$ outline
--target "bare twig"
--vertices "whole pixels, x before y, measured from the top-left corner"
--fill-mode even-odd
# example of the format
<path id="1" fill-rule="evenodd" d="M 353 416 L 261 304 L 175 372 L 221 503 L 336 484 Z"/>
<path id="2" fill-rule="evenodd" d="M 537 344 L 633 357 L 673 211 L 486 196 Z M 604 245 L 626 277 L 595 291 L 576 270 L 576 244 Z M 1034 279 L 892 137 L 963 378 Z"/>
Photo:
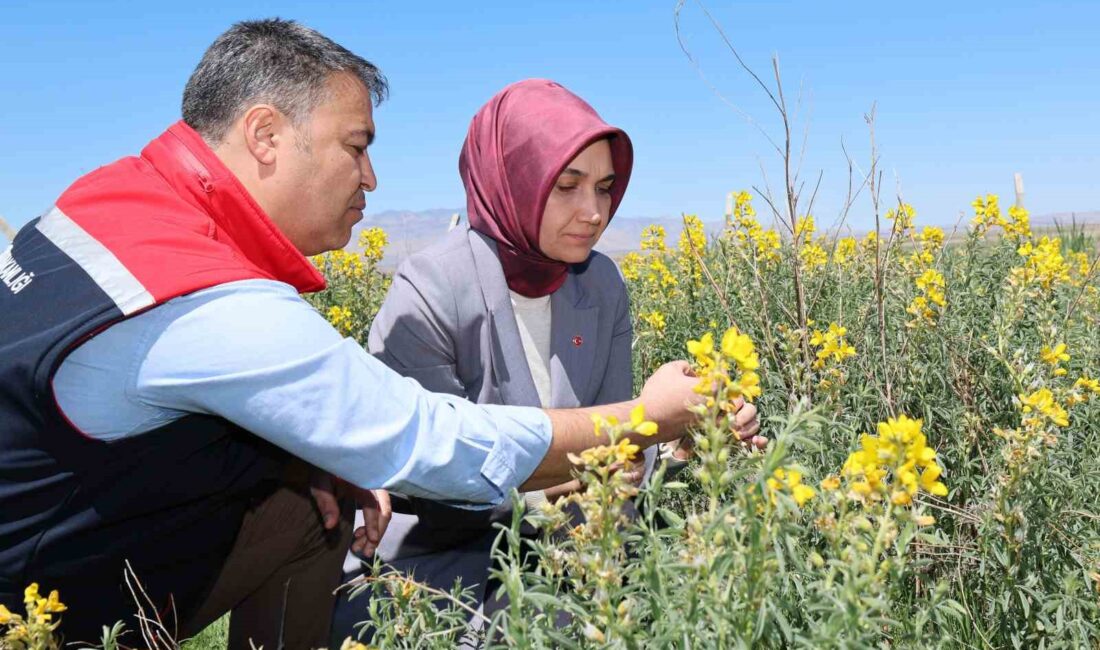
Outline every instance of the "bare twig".
<path id="1" fill-rule="evenodd" d="M 886 323 L 884 297 L 885 256 L 881 254 L 880 238 L 877 234 L 881 232 L 880 195 L 881 179 L 876 180 L 878 162 L 874 126 L 876 105 L 872 104 L 871 111 L 864 117 L 870 129 L 871 151 L 871 170 L 868 176 L 870 180 L 870 193 L 874 211 L 875 227 L 875 299 L 878 321 L 880 352 L 883 366 L 884 386 L 887 408 L 891 416 L 896 415 L 886 345 Z M 893 230 L 890 239 L 887 243 L 887 253 L 893 238 Z"/>
<path id="2" fill-rule="evenodd" d="M 135 617 L 138 622 L 139 630 L 146 645 L 151 650 L 179 650 L 179 645 L 175 640 L 178 630 L 174 633 L 170 633 L 161 618 L 156 606 L 145 590 L 128 560 L 125 560 L 124 581 L 133 599 L 137 609 Z M 174 628 L 176 615 L 174 601 L 172 605 L 173 623 Z M 152 613 L 146 613 L 147 606 Z"/>

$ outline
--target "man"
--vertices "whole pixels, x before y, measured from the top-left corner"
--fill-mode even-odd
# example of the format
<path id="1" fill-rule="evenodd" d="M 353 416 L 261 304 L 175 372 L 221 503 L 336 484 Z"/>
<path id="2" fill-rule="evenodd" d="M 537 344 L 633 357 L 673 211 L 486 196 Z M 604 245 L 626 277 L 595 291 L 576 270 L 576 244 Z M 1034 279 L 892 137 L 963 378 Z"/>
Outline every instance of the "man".
<path id="1" fill-rule="evenodd" d="M 374 66 L 314 31 L 286 20 L 240 22 L 212 43 L 184 90 L 182 120 L 133 156 L 76 180 L 47 214 L 24 227 L 0 260 L 6 279 L 0 290 L 0 563 L 0 603 L 14 608 L 29 582 L 60 591 L 68 607 L 61 630 L 68 640 L 92 640 L 101 625 L 132 617 L 135 605 L 122 573 L 127 561 L 140 581 L 146 615 L 161 615 L 170 631 L 186 637 L 232 609 L 231 647 L 312 647 L 325 644 L 335 586 L 351 534 L 346 511 L 337 514 L 330 488 L 316 489 L 326 523 L 318 519 L 303 468 L 308 463 L 357 486 L 375 521 L 367 542 L 376 542 L 384 525 L 384 505 L 361 490 L 386 487 L 471 508 L 499 503 L 512 488 L 538 489 L 569 478 L 567 454 L 601 442 L 591 434 L 590 409 L 563 411 L 481 406 L 429 392 L 390 371 L 332 328 L 298 296 L 324 287 L 323 279 L 305 257 L 345 246 L 377 182 L 366 150 L 375 132 L 371 105 L 385 96 L 386 82 Z M 695 383 L 682 364 L 669 364 L 648 380 L 640 398 L 662 431 L 642 444 L 676 439 L 693 418 L 685 408 Z M 753 410 L 745 409 L 737 425 L 749 436 L 758 428 Z M 625 418 L 632 401 L 598 409 Z"/>

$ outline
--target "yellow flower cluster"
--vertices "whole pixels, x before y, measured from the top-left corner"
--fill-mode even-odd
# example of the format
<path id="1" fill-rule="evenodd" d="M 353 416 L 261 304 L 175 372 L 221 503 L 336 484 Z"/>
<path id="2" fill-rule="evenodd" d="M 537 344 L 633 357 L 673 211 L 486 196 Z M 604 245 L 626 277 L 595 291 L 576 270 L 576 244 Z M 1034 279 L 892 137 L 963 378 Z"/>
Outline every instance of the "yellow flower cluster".
<path id="1" fill-rule="evenodd" d="M 974 209 L 975 215 L 971 222 L 974 227 L 977 234 L 983 234 L 994 226 L 1003 225 L 1005 222 L 1001 216 L 998 196 L 993 194 L 989 194 L 984 197 L 979 196 L 971 203 Z"/>
<path id="2" fill-rule="evenodd" d="M 1029 211 L 1021 207 L 1013 206 L 1009 208 L 1009 216 L 1011 220 L 1002 224 L 1002 226 L 1007 234 L 1014 236 L 1020 240 L 1031 238 L 1032 234 L 1030 227 Z"/>
<path id="3" fill-rule="evenodd" d="M 810 340 L 810 344 L 817 348 L 816 353 L 816 359 L 813 365 L 814 369 L 822 369 L 831 362 L 837 364 L 852 356 L 856 356 L 856 349 L 846 341 L 847 328 L 832 322 L 825 331 L 815 329 L 812 333 Z"/>
<path id="4" fill-rule="evenodd" d="M 887 212 L 886 217 L 888 220 L 892 221 L 894 230 L 900 235 L 912 229 L 916 213 L 915 209 L 910 205 L 902 202 L 896 210 L 892 209 Z"/>
<path id="5" fill-rule="evenodd" d="M 857 242 L 855 238 L 851 237 L 845 237 L 837 240 L 833 253 L 833 262 L 838 266 L 844 268 L 851 264 L 854 260 L 857 250 Z"/>
<path id="6" fill-rule="evenodd" d="M 1056 400 L 1052 391 L 1048 388 L 1042 388 L 1030 393 L 1019 395 L 1021 409 L 1025 416 L 1023 422 L 1024 428 L 1041 428 L 1043 417 L 1053 424 L 1060 427 L 1068 426 L 1068 414 L 1064 407 Z"/>
<path id="7" fill-rule="evenodd" d="M 624 464 L 634 459 L 641 447 L 632 443 L 626 435 L 633 433 L 644 436 L 652 436 L 658 432 L 658 425 L 654 422 L 645 419 L 644 405 L 639 404 L 631 410 L 629 422 L 622 423 L 614 416 L 605 417 L 598 415 L 592 415 L 595 435 L 608 434 L 610 444 L 586 449 L 580 455 L 570 454 L 569 459 L 576 465 L 589 469 L 608 467 L 614 464 Z"/>
<path id="8" fill-rule="evenodd" d="M 732 232 L 736 238 L 738 244 L 750 250 L 755 256 L 757 262 L 766 264 L 776 262 L 780 259 L 779 254 L 781 243 L 779 233 L 771 229 L 764 229 L 755 217 L 756 213 L 751 203 L 751 195 L 746 190 L 738 193 L 730 193 L 730 199 L 733 203 L 732 208 L 727 210 L 726 218 L 727 224 L 727 232 Z"/>
<path id="9" fill-rule="evenodd" d="M 1081 403 L 1087 402 L 1090 397 L 1095 396 L 1100 396 L 1100 380 L 1094 379 L 1087 376 L 1082 376 L 1075 381 L 1072 391 L 1066 399 L 1067 406 L 1071 407 Z"/>
<path id="10" fill-rule="evenodd" d="M 645 259 L 641 255 L 635 252 L 628 252 L 620 261 L 620 269 L 626 281 L 635 281 L 639 279 L 641 274 L 641 268 Z"/>
<path id="11" fill-rule="evenodd" d="M 1061 238 L 1050 238 L 1044 235 L 1036 245 L 1031 241 L 1026 241 L 1017 249 L 1017 253 L 1026 260 L 1023 266 L 1012 269 L 1010 282 L 1019 286 L 1027 286 L 1036 285 L 1045 290 L 1050 290 L 1055 284 L 1070 281 L 1069 268 L 1061 252 Z"/>
<path id="12" fill-rule="evenodd" d="M 673 274 L 665 263 L 662 257 L 654 255 L 649 258 L 646 280 L 647 284 L 654 288 L 666 289 L 676 287 L 679 283 L 677 276 Z"/>
<path id="13" fill-rule="evenodd" d="M 643 230 L 641 238 L 641 249 L 646 253 L 629 252 L 620 260 L 620 268 L 625 280 L 630 281 L 644 280 L 647 291 L 652 297 L 660 297 L 666 290 L 676 287 L 679 283 L 677 276 L 669 268 L 666 262 L 668 250 L 665 242 L 666 232 L 661 225 L 649 225 Z"/>
<path id="14" fill-rule="evenodd" d="M 1061 362 L 1070 361 L 1070 356 L 1066 351 L 1066 343 L 1059 343 L 1053 348 L 1044 345 L 1039 355 L 1043 362 L 1051 366 L 1053 376 L 1058 377 L 1067 374 L 1066 368 L 1059 367 Z"/>
<path id="15" fill-rule="evenodd" d="M 1029 239 L 1032 235 L 1028 210 L 1014 205 L 1008 211 L 1009 217 L 1008 221 L 1003 217 L 999 204 L 999 199 L 997 195 L 989 194 L 984 197 L 978 196 L 972 204 L 975 212 L 975 216 L 972 221 L 976 234 L 981 235 L 996 226 L 1001 227 L 1005 233 L 1019 240 Z"/>
<path id="16" fill-rule="evenodd" d="M 911 504 L 914 496 L 921 490 L 937 496 L 945 496 L 949 490 L 939 479 L 943 469 L 936 462 L 936 451 L 926 445 L 926 439 L 922 431 L 922 421 L 902 415 L 877 424 L 878 436 L 863 433 L 860 449 L 850 454 L 842 469 L 842 475 L 849 480 L 850 494 L 864 502 L 878 500 L 887 495 L 894 505 L 905 506 Z M 840 482 L 827 479 L 835 489 Z M 828 489 L 823 481 L 822 487 Z"/>
<path id="17" fill-rule="evenodd" d="M 879 238 L 878 233 L 870 230 L 860 242 L 861 253 L 866 256 L 873 256 L 876 252 L 876 247 L 878 246 Z"/>
<path id="18" fill-rule="evenodd" d="M 653 251 L 661 253 L 667 252 L 666 239 L 666 232 L 663 226 L 653 224 L 645 227 L 642 232 L 641 239 L 641 249 L 644 251 Z"/>
<path id="19" fill-rule="evenodd" d="M 938 317 L 946 305 L 945 292 L 945 280 L 942 274 L 935 270 L 928 268 L 914 281 L 920 294 L 913 299 L 906 311 L 915 317 L 906 325 L 910 327 L 915 327 L 922 324 L 932 326 L 936 324 Z"/>
<path id="20" fill-rule="evenodd" d="M 12 612 L 0 603 L 0 625 L 8 629 L 0 629 L 0 648 L 57 648 L 58 644 L 52 633 L 61 622 L 53 620 L 53 615 L 66 611 L 67 607 L 60 601 L 58 591 L 54 590 L 46 597 L 42 597 L 39 593 L 38 583 L 31 583 L 24 592 L 25 617 Z"/>
<path id="21" fill-rule="evenodd" d="M 935 258 L 934 254 L 942 247 L 944 240 L 944 233 L 941 228 L 933 226 L 926 226 L 915 240 L 917 248 L 907 261 L 908 265 L 914 269 L 929 268 L 934 262 Z"/>
<path id="22" fill-rule="evenodd" d="M 695 215 L 685 215 L 683 228 L 678 241 L 678 263 L 681 271 L 690 276 L 696 288 L 703 286 L 703 278 L 702 269 L 696 257 L 704 254 L 706 247 L 706 237 L 702 221 Z"/>
<path id="23" fill-rule="evenodd" d="M 388 238 L 384 229 L 377 227 L 371 227 L 361 231 L 358 242 L 362 250 L 362 256 L 371 263 L 377 264 L 383 257 L 385 248 L 388 242 Z"/>
<path id="24" fill-rule="evenodd" d="M 813 236 L 816 232 L 816 227 L 813 215 L 806 215 L 796 219 L 793 231 L 793 236 L 796 242 L 799 242 L 812 240 Z"/>
<path id="25" fill-rule="evenodd" d="M 658 333 L 663 333 L 666 327 L 665 317 L 663 313 L 657 310 L 653 310 L 642 314 L 641 317 L 644 322 L 654 331 Z"/>
<path id="26" fill-rule="evenodd" d="M 774 493 L 787 491 L 800 507 L 815 496 L 816 492 L 813 488 L 802 483 L 802 474 L 800 470 L 793 468 L 777 468 L 765 482 L 772 493 L 771 497 L 774 504 L 775 497 Z"/>
<path id="27" fill-rule="evenodd" d="M 327 320 L 343 335 L 347 336 L 351 333 L 354 327 L 354 320 L 352 311 L 348 307 L 342 306 L 334 306 L 330 307 L 326 315 Z"/>
<path id="28" fill-rule="evenodd" d="M 731 327 L 723 334 L 719 348 L 715 349 L 713 336 L 709 331 L 698 340 L 690 340 L 687 344 L 687 350 L 695 361 L 700 379 L 695 391 L 701 394 L 713 395 L 717 387 L 720 396 L 730 400 L 741 397 L 750 402 L 761 394 L 760 379 L 756 371 L 759 366 L 759 360 L 750 337 L 742 333 L 735 327 Z M 735 368 L 739 375 L 735 378 L 730 374 Z"/>
<path id="29" fill-rule="evenodd" d="M 727 196 L 727 206 L 725 215 L 727 228 L 744 227 L 750 222 L 755 223 L 755 210 L 751 203 L 752 197 L 748 191 L 743 190 L 739 192 L 730 192 Z"/>
<path id="30" fill-rule="evenodd" d="M 824 249 L 817 243 L 809 242 L 800 247 L 799 252 L 799 257 L 804 269 L 808 271 L 813 271 L 825 265 L 828 260 L 828 256 Z"/>
<path id="31" fill-rule="evenodd" d="M 903 261 L 906 270 L 914 275 L 914 282 L 918 293 L 905 309 L 913 318 L 905 324 L 911 328 L 923 326 L 935 327 L 946 304 L 944 275 L 932 267 L 936 258 L 935 254 L 943 246 L 945 235 L 942 229 L 934 226 L 926 226 L 917 236 L 909 235 L 915 247 L 914 252 Z M 911 207 L 903 204 L 897 213 L 895 226 L 904 220 L 904 230 L 912 230 L 915 212 Z"/>

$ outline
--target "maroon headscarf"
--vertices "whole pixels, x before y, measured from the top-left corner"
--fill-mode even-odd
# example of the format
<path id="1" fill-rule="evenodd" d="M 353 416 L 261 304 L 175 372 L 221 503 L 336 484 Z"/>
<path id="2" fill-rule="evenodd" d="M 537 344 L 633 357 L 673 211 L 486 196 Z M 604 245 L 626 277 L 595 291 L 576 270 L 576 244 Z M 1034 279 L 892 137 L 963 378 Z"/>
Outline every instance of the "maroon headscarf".
<path id="1" fill-rule="evenodd" d="M 472 228 L 494 239 L 509 289 L 528 297 L 551 295 L 564 282 L 569 265 L 545 256 L 538 247 L 540 229 L 545 205 L 557 179 L 568 163 L 593 142 L 609 137 L 616 178 L 611 190 L 610 220 L 621 202 L 631 174 L 633 158 L 632 145 L 626 133 L 605 123 L 587 103 L 557 83 L 543 79 L 528 79 L 507 86 L 484 105 L 473 118 L 459 158 L 459 169 L 467 194 L 468 219 Z"/>

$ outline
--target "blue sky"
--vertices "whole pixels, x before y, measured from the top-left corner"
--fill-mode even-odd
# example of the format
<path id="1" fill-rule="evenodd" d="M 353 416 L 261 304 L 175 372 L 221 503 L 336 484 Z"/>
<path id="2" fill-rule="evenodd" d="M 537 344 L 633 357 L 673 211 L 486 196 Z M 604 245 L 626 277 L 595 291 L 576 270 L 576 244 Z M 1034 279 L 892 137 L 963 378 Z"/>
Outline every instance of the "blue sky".
<path id="1" fill-rule="evenodd" d="M 379 65 L 391 80 L 392 97 L 376 111 L 379 138 L 371 150 L 381 185 L 368 199 L 368 210 L 457 208 L 465 204 L 455 162 L 469 119 L 481 104 L 508 82 L 527 77 L 552 77 L 584 97 L 609 121 L 629 131 L 637 149 L 634 176 L 620 215 L 644 217 L 697 213 L 705 218 L 721 217 L 726 191 L 762 185 L 762 167 L 778 190 L 778 161 L 764 138 L 706 86 L 680 50 L 673 30 L 673 2 L 339 2 L 7 2 L 0 5 L 0 214 L 16 226 L 41 213 L 73 179 L 109 161 L 134 153 L 178 117 L 181 88 L 208 43 L 235 20 L 278 15 L 308 24 Z M 1012 173 L 1024 173 L 1028 206 L 1035 214 L 1100 210 L 1100 3 L 1092 2 L 931 2 L 707 2 L 749 65 L 768 74 L 771 54 L 778 54 L 791 101 L 802 91 L 802 116 L 809 119 L 808 151 L 802 167 L 808 187 L 823 173 L 816 214 L 820 223 L 834 222 L 848 181 L 841 141 L 864 168 L 870 151 L 863 115 L 877 102 L 878 137 L 888 201 L 899 190 L 925 223 L 952 224 L 978 193 L 1012 194 Z M 686 5 L 681 29 L 700 66 L 718 89 L 778 137 L 777 121 L 761 93 L 737 67 L 695 4 Z M 858 229 L 869 224 L 869 203 L 864 196 L 848 219 Z"/>

